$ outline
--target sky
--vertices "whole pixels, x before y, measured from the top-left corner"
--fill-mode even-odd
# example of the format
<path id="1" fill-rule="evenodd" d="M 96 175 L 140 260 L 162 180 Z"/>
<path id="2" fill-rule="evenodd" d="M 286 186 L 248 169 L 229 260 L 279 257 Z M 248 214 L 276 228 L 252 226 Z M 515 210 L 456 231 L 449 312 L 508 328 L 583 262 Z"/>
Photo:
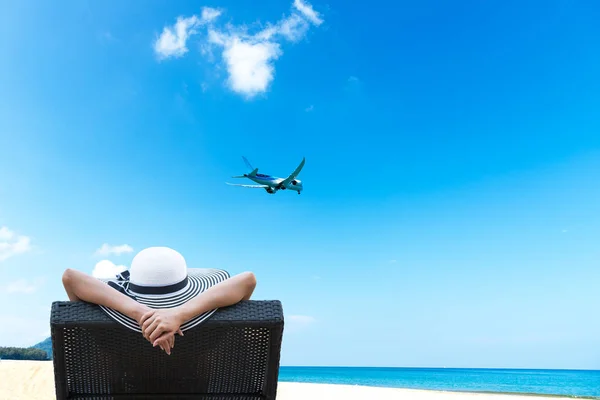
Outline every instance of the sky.
<path id="1" fill-rule="evenodd" d="M 600 369 L 600 184 L 600 51 L 600 5 L 587 1 L 451 1 L 349 2 L 336 0 L 242 1 L 60 1 L 0 1 L 0 197 L 0 346 L 30 346 L 48 336 L 51 302 L 67 299 L 60 278 L 66 267 L 103 275 L 128 266 L 137 252 L 149 246 L 169 246 L 183 254 L 190 268 L 224 268 L 232 274 L 252 270 L 259 280 L 254 299 L 281 299 L 286 319 L 281 364 L 292 365 Z M 306 164 L 299 177 L 305 188 L 301 195 L 228 186 L 232 176 L 249 172 L 240 157 L 245 155 L 260 172 L 285 177 L 306 157 Z"/>

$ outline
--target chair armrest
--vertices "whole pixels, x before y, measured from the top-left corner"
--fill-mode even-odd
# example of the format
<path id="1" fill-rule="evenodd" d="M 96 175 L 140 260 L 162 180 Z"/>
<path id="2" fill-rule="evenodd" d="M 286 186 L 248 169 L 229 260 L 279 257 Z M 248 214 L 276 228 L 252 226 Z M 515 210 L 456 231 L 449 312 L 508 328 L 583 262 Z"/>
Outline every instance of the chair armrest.
<path id="1" fill-rule="evenodd" d="M 235 305 L 220 309 L 202 325 L 217 326 L 240 323 L 247 326 L 258 325 L 268 327 L 272 325 L 279 325 L 284 322 L 283 309 L 280 301 L 276 300 L 261 301 L 253 300 L 243 301 Z M 52 304 L 51 315 L 51 326 L 71 326 L 76 325 L 80 327 L 91 325 L 117 324 L 96 305 L 91 303 L 81 302 L 57 301 Z"/>

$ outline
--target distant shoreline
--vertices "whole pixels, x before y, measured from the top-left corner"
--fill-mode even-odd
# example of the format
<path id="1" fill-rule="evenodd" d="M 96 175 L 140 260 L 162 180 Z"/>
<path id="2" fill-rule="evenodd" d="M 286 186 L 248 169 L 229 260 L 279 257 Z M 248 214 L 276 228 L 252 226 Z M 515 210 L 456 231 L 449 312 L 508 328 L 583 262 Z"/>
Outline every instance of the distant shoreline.
<path id="1" fill-rule="evenodd" d="M 575 399 L 598 400 L 600 397 L 588 396 L 575 396 L 555 394 L 533 393 L 509 392 L 478 391 L 458 390 L 415 389 L 413 388 L 389 387 L 377 386 L 324 383 L 317 383 L 295 382 L 287 381 L 283 382 L 279 381 L 284 384 L 279 386 L 288 388 L 286 385 L 293 385 L 294 388 L 314 388 L 315 392 L 325 388 L 333 388 L 332 391 L 338 389 L 340 393 L 347 390 L 358 389 L 368 392 L 371 390 L 406 395 L 408 393 L 420 394 L 429 399 L 435 399 L 450 396 L 466 395 L 468 396 L 486 395 L 491 396 L 482 398 L 486 400 L 491 398 L 530 399 Z"/>
<path id="2" fill-rule="evenodd" d="M 451 393 L 482 394 L 516 396 L 537 397 L 560 398 L 578 399 L 587 400 L 599 400 L 600 396 L 596 397 L 592 396 L 583 396 L 560 394 L 534 393 L 535 392 L 510 392 L 488 391 L 462 390 L 446 390 L 432 389 L 404 387 L 390 386 L 379 386 L 360 384 L 351 385 L 347 384 L 305 382 L 299 381 L 293 381 L 287 380 L 283 381 L 279 380 L 279 383 L 291 383 L 305 385 L 330 385 L 344 387 L 349 386 L 356 387 L 354 386 L 369 388 L 397 389 L 401 390 L 418 391 L 422 391 L 438 393 Z"/>
<path id="3" fill-rule="evenodd" d="M 534 393 L 522 392 L 508 392 L 486 391 L 455 390 L 446 390 L 424 389 L 413 389 L 418 390 L 440 392 L 463 393 L 483 394 L 502 395 L 518 396 L 537 397 L 560 398 L 581 399 L 592 400 L 596 400 L 600 399 L 600 397 L 588 396 L 581 396 L 561 394 Z M 411 389 L 409 388 L 398 388 L 401 389 Z"/>

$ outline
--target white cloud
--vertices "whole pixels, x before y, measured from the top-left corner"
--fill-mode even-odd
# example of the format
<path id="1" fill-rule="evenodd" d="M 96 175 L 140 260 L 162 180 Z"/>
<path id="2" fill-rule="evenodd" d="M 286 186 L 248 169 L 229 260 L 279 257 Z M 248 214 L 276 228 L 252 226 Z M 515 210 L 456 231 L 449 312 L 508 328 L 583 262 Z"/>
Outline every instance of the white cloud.
<path id="1" fill-rule="evenodd" d="M 202 11 L 201 18 L 202 22 L 206 23 L 210 23 L 211 22 L 222 14 L 221 10 L 208 7 L 204 7 Z"/>
<path id="2" fill-rule="evenodd" d="M 229 74 L 228 82 L 229 86 L 233 91 L 244 95 L 249 98 L 266 91 L 268 86 L 272 81 L 274 77 L 274 67 L 272 63 L 275 60 L 282 54 L 279 44 L 267 40 L 263 41 L 235 35 L 227 36 L 210 30 L 209 35 L 210 43 L 221 45 L 224 49 L 222 55 L 227 66 L 227 70 Z"/>
<path id="3" fill-rule="evenodd" d="M 283 20 L 278 24 L 278 28 L 277 32 L 289 40 L 295 42 L 300 40 L 304 37 L 307 32 L 309 28 L 309 24 L 302 17 L 297 14 L 293 14 L 288 18 Z"/>
<path id="4" fill-rule="evenodd" d="M 113 254 L 116 255 L 120 255 L 124 253 L 129 253 L 133 252 L 133 248 L 127 244 L 119 245 L 110 245 L 105 243 L 94 253 L 97 255 L 101 255 L 105 256 Z"/>
<path id="5" fill-rule="evenodd" d="M 164 27 L 163 31 L 159 38 L 155 41 L 154 48 L 160 60 L 171 57 L 180 57 L 189 51 L 188 50 L 186 44 L 189 37 L 196 32 L 195 27 L 201 22 L 196 15 L 188 18 L 178 17 L 176 23 L 171 27 Z"/>
<path id="6" fill-rule="evenodd" d="M 164 27 L 162 33 L 156 40 L 154 44 L 154 49 L 159 59 L 165 59 L 171 57 L 180 58 L 188 52 L 187 43 L 188 39 L 193 35 L 197 33 L 197 28 L 201 26 L 209 24 L 223 13 L 221 10 L 208 7 L 204 7 L 200 17 L 194 15 L 187 18 L 180 16 L 176 19 L 176 23 L 172 26 Z"/>
<path id="7" fill-rule="evenodd" d="M 314 105 L 311 105 L 304 110 L 307 112 L 312 112 L 314 109 Z"/>
<path id="8" fill-rule="evenodd" d="M 301 0 L 294 0 L 294 7 L 299 11 L 307 18 L 316 25 L 320 25 L 323 21 L 319 16 L 319 14 L 313 9 L 311 5 Z"/>
<path id="9" fill-rule="evenodd" d="M 275 68 L 274 63 L 283 53 L 281 47 L 281 41 L 299 42 L 306 34 L 311 24 L 320 25 L 323 21 L 311 5 L 301 0 L 295 0 L 292 6 L 291 14 L 274 24 L 267 23 L 265 28 L 254 34 L 249 34 L 244 26 L 238 27 L 228 24 L 225 31 L 213 26 L 211 22 L 223 13 L 221 9 L 204 8 L 200 17 L 196 16 L 185 18 L 179 17 L 173 28 L 165 27 L 161 36 L 155 44 L 156 51 L 163 58 L 171 56 L 179 57 L 184 55 L 187 51 L 186 42 L 189 37 L 196 32 L 196 28 L 202 25 L 208 25 L 206 38 L 199 47 L 201 54 L 207 57 L 209 62 L 213 61 L 213 47 L 219 48 L 228 73 L 227 84 L 232 91 L 249 99 L 267 91 L 275 76 Z"/>
<path id="10" fill-rule="evenodd" d="M 30 282 L 24 279 L 18 280 L 10 283 L 2 288 L 2 292 L 10 294 L 31 294 L 37 291 L 43 284 L 45 280 L 42 278 L 37 278 L 34 282 Z"/>
<path id="11" fill-rule="evenodd" d="M 31 239 L 27 236 L 19 235 L 12 231 L 7 227 L 0 227 L 0 262 L 4 261 L 16 255 L 25 253 L 31 250 Z"/>
<path id="12" fill-rule="evenodd" d="M 123 265 L 116 265 L 112 262 L 108 260 L 102 260 L 96 264 L 92 272 L 92 276 L 96 278 L 103 279 L 107 279 L 114 278 L 118 274 L 122 272 L 128 268 Z"/>

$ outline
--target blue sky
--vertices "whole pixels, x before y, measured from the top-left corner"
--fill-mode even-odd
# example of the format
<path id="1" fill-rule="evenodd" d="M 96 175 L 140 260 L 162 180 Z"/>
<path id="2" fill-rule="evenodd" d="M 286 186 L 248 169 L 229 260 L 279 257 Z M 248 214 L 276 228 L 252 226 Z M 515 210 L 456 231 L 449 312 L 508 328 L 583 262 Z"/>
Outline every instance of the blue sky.
<path id="1" fill-rule="evenodd" d="M 600 368 L 600 294 L 600 186 L 600 96 L 599 7 L 591 2 L 441 1 L 353 3 L 338 1 L 230 1 L 207 3 L 187 1 L 62 1 L 58 4 L 27 0 L 0 4 L 0 199 L 1 345 L 30 345 L 47 336 L 50 302 L 65 299 L 59 276 L 66 267 L 92 272 L 96 266 L 128 265 L 137 250 L 161 244 L 180 250 L 191 267 L 221 267 L 233 273 L 254 270 L 258 279 L 256 299 L 281 299 L 287 316 L 282 365 L 334 365 L 563 368 Z M 242 154 L 265 173 L 286 177 L 305 155 L 302 196 L 286 192 L 274 194 L 224 185 L 231 176 L 246 172 Z"/>

